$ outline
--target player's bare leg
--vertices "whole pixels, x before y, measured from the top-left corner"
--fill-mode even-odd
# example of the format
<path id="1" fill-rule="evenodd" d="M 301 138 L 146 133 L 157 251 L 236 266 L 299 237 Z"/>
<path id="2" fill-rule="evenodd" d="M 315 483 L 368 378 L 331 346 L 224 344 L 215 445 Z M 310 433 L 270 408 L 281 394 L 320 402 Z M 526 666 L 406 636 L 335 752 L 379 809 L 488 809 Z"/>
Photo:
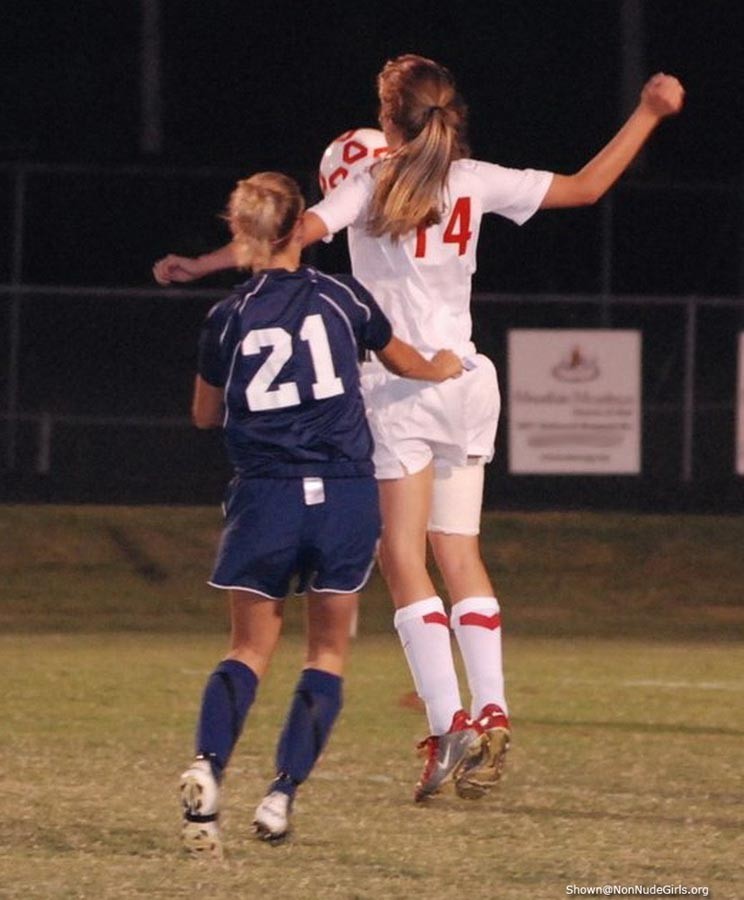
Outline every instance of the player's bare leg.
<path id="1" fill-rule="evenodd" d="M 433 481 L 433 468 L 431 464 L 415 474 L 408 474 L 396 479 L 384 479 L 379 482 L 380 502 L 383 525 L 379 555 L 380 567 L 393 602 L 396 609 L 435 595 L 436 591 L 426 566 L 427 530 Z"/>
<path id="2" fill-rule="evenodd" d="M 250 591 L 235 590 L 230 592 L 230 614 L 231 626 L 230 645 L 227 658 L 239 661 L 253 670 L 259 679 L 265 674 L 280 637 L 283 620 L 284 601 L 270 599 Z"/>
<path id="3" fill-rule="evenodd" d="M 307 648 L 304 668 L 277 748 L 276 777 L 256 810 L 253 823 L 257 838 L 270 843 L 279 843 L 289 835 L 292 806 L 297 788 L 307 779 L 327 740 L 341 706 L 342 677 L 348 653 L 351 629 L 357 610 L 358 594 L 311 592 L 307 602 Z"/>
<path id="4" fill-rule="evenodd" d="M 452 601 L 451 622 L 463 657 L 472 698 L 470 715 L 484 734 L 483 752 L 480 758 L 471 755 L 470 764 L 457 774 L 456 789 L 460 796 L 472 799 L 482 797 L 501 776 L 510 739 L 510 729 L 505 698 L 502 657 L 500 608 L 480 552 L 479 527 L 484 467 L 467 466 L 449 471 L 446 479 L 436 480 L 434 488 L 434 505 L 429 542 Z"/>
<path id="5" fill-rule="evenodd" d="M 476 596 L 492 596 L 494 592 L 492 584 L 481 555 L 478 535 L 449 534 L 430 532 L 429 539 L 435 560 L 446 586 L 452 605 L 467 597 Z"/>
<path id="6" fill-rule="evenodd" d="M 230 592 L 231 631 L 229 653 L 212 674 L 205 688 L 197 732 L 197 756 L 181 776 L 179 788 L 183 817 L 181 840 L 184 850 L 191 856 L 221 859 L 223 855 L 222 839 L 219 825 L 220 801 L 220 787 L 224 771 L 255 695 L 258 681 L 266 671 L 280 634 L 282 619 L 282 603 L 251 592 L 234 590 Z"/>
<path id="7" fill-rule="evenodd" d="M 426 568 L 427 526 L 430 510 L 433 469 L 431 463 L 418 473 L 380 482 L 380 490 L 383 527 L 380 554 L 381 568 L 396 607 L 395 623 L 418 694 L 425 704 L 431 734 L 419 746 L 427 758 L 414 793 L 415 800 L 422 800 L 434 794 L 455 777 L 470 755 L 480 751 L 480 737 L 462 708 L 458 681 L 453 659 L 448 617 Z"/>
<path id="8" fill-rule="evenodd" d="M 352 624 L 356 617 L 359 594 L 346 594 L 311 592 L 308 597 L 306 618 L 307 622 L 307 647 L 304 667 L 318 669 L 339 676 L 343 675 L 349 650 Z"/>

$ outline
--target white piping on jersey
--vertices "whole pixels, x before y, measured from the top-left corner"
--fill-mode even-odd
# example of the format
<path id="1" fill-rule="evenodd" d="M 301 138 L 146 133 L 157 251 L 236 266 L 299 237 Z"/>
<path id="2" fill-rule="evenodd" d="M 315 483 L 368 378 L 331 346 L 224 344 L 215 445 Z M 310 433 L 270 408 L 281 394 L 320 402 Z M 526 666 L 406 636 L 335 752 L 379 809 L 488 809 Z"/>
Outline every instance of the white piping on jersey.
<path id="1" fill-rule="evenodd" d="M 242 341 L 237 341 L 234 349 L 228 375 L 225 384 L 223 391 L 223 403 L 224 407 L 223 428 L 226 428 L 229 418 L 228 394 L 236 360 L 239 351 L 241 347 Z"/>
<path id="2" fill-rule="evenodd" d="M 228 374 L 223 391 L 224 404 L 223 428 L 226 428 L 229 418 L 229 412 L 227 400 L 230 385 L 238 352 L 241 346 L 240 340 L 235 346 Z M 237 313 L 242 313 L 248 300 L 256 294 L 263 286 L 269 274 L 264 273 L 257 285 L 250 292 L 246 293 L 237 308 Z M 230 316 L 227 321 L 220 336 L 220 344 L 223 344 L 231 318 Z"/>
<path id="3" fill-rule="evenodd" d="M 353 301 L 364 310 L 365 316 L 368 322 L 371 318 L 371 312 L 368 306 L 364 302 L 360 300 L 349 286 L 343 282 L 336 279 L 331 276 L 324 273 L 317 272 L 317 270 L 313 270 L 319 276 L 327 279 L 336 285 L 344 289 L 350 296 Z"/>
<path id="4" fill-rule="evenodd" d="M 334 308 L 346 325 L 352 342 L 355 347 L 357 346 L 356 338 L 351 324 L 346 314 L 338 305 L 338 304 L 329 297 L 321 292 L 319 292 L 318 296 Z"/>
<path id="5" fill-rule="evenodd" d="M 228 317 L 225 325 L 220 335 L 219 342 L 221 346 L 224 342 L 226 335 L 230 322 L 230 317 Z"/>
<path id="6" fill-rule="evenodd" d="M 245 294 L 237 310 L 241 313 L 243 312 L 245 305 L 249 299 L 255 295 L 263 286 L 268 276 L 268 273 L 264 273 L 264 274 L 260 279 L 258 283 L 253 290 Z"/>

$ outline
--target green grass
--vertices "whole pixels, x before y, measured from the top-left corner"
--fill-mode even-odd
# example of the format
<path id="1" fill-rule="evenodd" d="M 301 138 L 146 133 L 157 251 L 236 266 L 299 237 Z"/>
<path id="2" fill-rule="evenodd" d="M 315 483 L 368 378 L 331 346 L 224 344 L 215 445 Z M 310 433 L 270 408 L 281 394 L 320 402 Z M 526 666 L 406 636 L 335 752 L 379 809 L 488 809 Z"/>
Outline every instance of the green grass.
<path id="1" fill-rule="evenodd" d="M 194 723 L 204 679 L 224 650 L 226 625 L 222 596 L 205 585 L 220 525 L 218 511 L 209 508 L 0 507 L 0 723 L 4 820 L 0 840 L 0 896 L 10 898 L 307 898 L 497 898 L 523 900 L 566 897 L 566 885 L 706 885 L 717 900 L 744 896 L 741 754 L 744 662 L 742 602 L 744 523 L 737 518 L 564 514 L 490 514 L 484 521 L 484 550 L 504 608 L 507 682 L 515 732 L 505 780 L 491 797 L 470 804 L 447 794 L 421 807 L 410 801 L 419 766 L 412 747 L 426 730 L 422 714 L 407 702 L 412 685 L 398 644 L 391 630 L 389 604 L 379 579 L 368 588 L 346 683 L 346 704 L 332 741 L 297 802 L 294 839 L 283 848 L 260 845 L 250 837 L 250 817 L 272 773 L 273 748 L 301 661 L 300 604 L 292 603 L 288 634 L 266 679 L 228 773 L 224 815 L 227 861 L 213 866 L 179 858 L 176 782 L 190 755 Z"/>
<path id="2" fill-rule="evenodd" d="M 190 754 L 193 725 L 203 680 L 223 648 L 216 635 L 17 635 L 1 639 L 4 828 L 0 860 L 3 898 L 260 897 L 264 895 L 321 898 L 495 897 L 512 899 L 564 897 L 566 884 L 679 884 L 708 886 L 717 899 L 741 897 L 742 795 L 740 757 L 744 725 L 731 711 L 744 688 L 744 651 L 741 647 L 626 641 L 514 638 L 508 642 L 507 668 L 516 737 L 501 789 L 484 801 L 468 803 L 446 795 L 420 807 L 410 801 L 419 766 L 411 747 L 424 728 L 421 715 L 402 704 L 410 685 L 401 652 L 392 636 L 368 636 L 357 640 L 348 677 L 346 706 L 324 757 L 298 798 L 293 841 L 277 849 L 254 842 L 250 834 L 251 814 L 270 777 L 274 743 L 301 657 L 300 638 L 287 638 L 263 686 L 230 769 L 225 791 L 226 863 L 213 865 L 179 859 L 176 782 Z"/>
<path id="3" fill-rule="evenodd" d="M 744 552 L 744 517 L 706 516 L 636 516 L 628 514 L 567 513 L 491 514 L 484 516 L 482 541 L 485 558 L 499 594 L 510 635 L 631 636 L 647 638 L 744 639 Z M 226 625 L 221 594 L 206 586 L 221 525 L 219 509 L 202 507 L 1 506 L 0 511 L 0 627 L 15 631 L 222 631 Z M 390 604 L 380 578 L 375 574 L 363 597 L 362 628 L 365 633 L 386 633 L 391 629 Z M 298 604 L 291 604 L 290 630 L 299 624 Z"/>

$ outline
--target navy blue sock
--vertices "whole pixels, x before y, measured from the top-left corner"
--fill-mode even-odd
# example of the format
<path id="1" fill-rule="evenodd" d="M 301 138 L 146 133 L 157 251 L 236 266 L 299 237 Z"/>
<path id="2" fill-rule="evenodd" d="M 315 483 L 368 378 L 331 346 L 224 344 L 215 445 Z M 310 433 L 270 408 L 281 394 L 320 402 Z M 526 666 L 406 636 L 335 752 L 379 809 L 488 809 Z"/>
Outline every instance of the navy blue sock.
<path id="1" fill-rule="evenodd" d="M 328 738 L 342 705 L 342 678 L 317 669 L 305 669 L 301 676 L 278 744 L 276 759 L 277 776 L 269 790 L 279 790 L 293 797 L 297 786 L 307 779 Z"/>
<path id="2" fill-rule="evenodd" d="M 216 778 L 220 779 L 242 730 L 248 711 L 254 700 L 259 680 L 251 668 L 240 661 L 229 659 L 221 662 L 208 679 L 203 696 L 196 736 L 196 753 L 209 758 Z"/>

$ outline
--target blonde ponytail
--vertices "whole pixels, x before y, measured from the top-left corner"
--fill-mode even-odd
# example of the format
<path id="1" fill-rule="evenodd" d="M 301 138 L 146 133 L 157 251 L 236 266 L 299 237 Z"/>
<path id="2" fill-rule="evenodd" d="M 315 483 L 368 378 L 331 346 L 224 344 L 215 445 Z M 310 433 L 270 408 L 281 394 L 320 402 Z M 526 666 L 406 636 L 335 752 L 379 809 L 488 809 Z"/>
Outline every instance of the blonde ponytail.
<path id="1" fill-rule="evenodd" d="M 467 109 L 457 92 L 451 75 L 445 68 L 432 61 L 418 56 L 407 55 L 387 63 L 378 77 L 378 89 L 381 105 L 381 120 L 388 119 L 404 140 L 401 147 L 375 166 L 375 186 L 371 200 L 368 231 L 377 237 L 387 233 L 395 240 L 417 227 L 426 227 L 441 221 L 444 188 L 451 161 L 469 155 L 466 139 Z"/>

